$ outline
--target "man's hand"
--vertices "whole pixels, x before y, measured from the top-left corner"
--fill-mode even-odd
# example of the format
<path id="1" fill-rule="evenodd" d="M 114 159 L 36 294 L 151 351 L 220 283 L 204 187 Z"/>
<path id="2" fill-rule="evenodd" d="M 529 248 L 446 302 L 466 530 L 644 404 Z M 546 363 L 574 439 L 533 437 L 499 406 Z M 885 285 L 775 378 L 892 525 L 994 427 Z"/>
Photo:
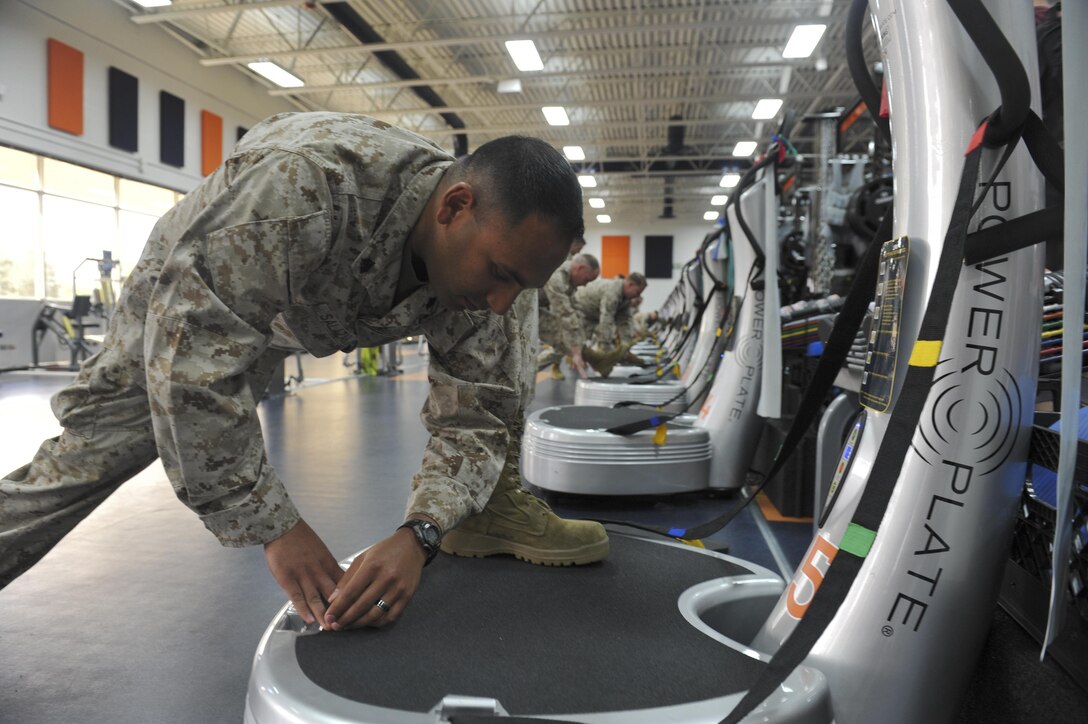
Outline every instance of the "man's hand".
<path id="1" fill-rule="evenodd" d="M 410 529 L 398 529 L 394 534 L 363 552 L 355 559 L 329 599 L 330 605 L 324 619 L 325 626 L 337 630 L 370 626 L 383 627 L 397 620 L 418 588 L 426 555 Z M 377 601 L 382 601 L 389 607 L 384 609 L 377 606 Z"/>
<path id="2" fill-rule="evenodd" d="M 582 346 L 571 346 L 571 364 L 574 370 L 579 374 L 582 379 L 587 379 L 586 364 L 582 355 Z"/>
<path id="3" fill-rule="evenodd" d="M 295 609 L 307 624 L 323 621 L 325 616 L 325 606 L 323 600 L 327 601 L 344 573 L 331 553 L 320 538 L 304 521 L 300 520 L 292 529 L 282 536 L 265 544 L 266 562 L 273 576 L 287 594 Z"/>

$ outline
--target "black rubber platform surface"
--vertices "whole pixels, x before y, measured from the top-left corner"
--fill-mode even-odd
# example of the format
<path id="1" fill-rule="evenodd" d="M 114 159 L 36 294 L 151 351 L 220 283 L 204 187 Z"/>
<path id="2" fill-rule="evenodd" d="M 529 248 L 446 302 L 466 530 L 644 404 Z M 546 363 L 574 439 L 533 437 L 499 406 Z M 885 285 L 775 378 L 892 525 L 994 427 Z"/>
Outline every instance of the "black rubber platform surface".
<path id="1" fill-rule="evenodd" d="M 550 408 L 541 412 L 540 420 L 556 428 L 588 430 L 613 427 L 646 419 L 655 412 L 646 408 L 628 407 L 614 408 L 595 406 L 581 406 L 570 405 Z"/>
<path id="2" fill-rule="evenodd" d="M 681 704 L 722 696 L 748 689 L 764 665 L 721 644 L 690 626 L 677 607 L 678 596 L 690 586 L 707 580 L 746 572 L 731 563 L 693 551 L 613 534 L 611 555 L 601 564 L 572 568 L 537 567 L 503 556 L 481 559 L 464 559 L 441 555 L 424 572 L 423 582 L 404 618 L 390 629 L 318 634 L 297 639 L 296 652 L 301 668 L 314 683 L 337 695 L 376 706 L 420 712 L 427 711 L 448 694 L 497 698 L 512 715 L 574 713 L 629 710 Z"/>

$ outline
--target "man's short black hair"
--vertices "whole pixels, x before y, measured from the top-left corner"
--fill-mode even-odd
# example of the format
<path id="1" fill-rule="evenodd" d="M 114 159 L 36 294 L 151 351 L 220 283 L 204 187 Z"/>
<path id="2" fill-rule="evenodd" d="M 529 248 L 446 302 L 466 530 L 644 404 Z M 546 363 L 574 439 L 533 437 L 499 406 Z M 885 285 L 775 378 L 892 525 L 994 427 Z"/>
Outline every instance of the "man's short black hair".
<path id="1" fill-rule="evenodd" d="M 511 224 L 518 224 L 531 214 L 538 213 L 555 221 L 564 240 L 569 241 L 584 234 L 584 223 L 582 211 L 582 192 L 573 168 L 561 153 L 542 139 L 520 136 L 507 136 L 484 143 L 470 155 L 460 158 L 450 170 L 449 178 L 454 182 L 467 180 L 483 190 L 482 204 L 485 208 L 494 204 Z"/>

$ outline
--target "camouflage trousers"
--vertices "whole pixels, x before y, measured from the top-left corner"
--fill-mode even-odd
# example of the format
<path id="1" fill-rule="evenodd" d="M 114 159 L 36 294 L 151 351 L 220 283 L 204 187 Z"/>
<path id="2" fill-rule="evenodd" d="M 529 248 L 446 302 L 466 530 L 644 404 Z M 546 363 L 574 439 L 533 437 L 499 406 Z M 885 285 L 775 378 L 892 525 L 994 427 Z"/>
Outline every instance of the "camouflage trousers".
<path id="1" fill-rule="evenodd" d="M 559 363 L 566 356 L 570 354 L 570 349 L 565 345 L 558 323 L 550 313 L 543 312 L 539 314 L 538 323 L 538 331 L 541 348 L 537 355 L 537 363 L 538 369 L 553 363 Z"/>
<path id="2" fill-rule="evenodd" d="M 115 356 L 106 349 L 85 361 L 75 381 L 52 397 L 52 410 L 65 430 L 59 436 L 44 441 L 31 462 L 0 479 L 0 590 L 32 566 L 115 490 L 158 458 L 146 390 L 142 386 L 109 384 L 120 377 L 110 369 Z M 268 349 L 246 376 L 251 392 L 259 399 L 286 352 Z"/>

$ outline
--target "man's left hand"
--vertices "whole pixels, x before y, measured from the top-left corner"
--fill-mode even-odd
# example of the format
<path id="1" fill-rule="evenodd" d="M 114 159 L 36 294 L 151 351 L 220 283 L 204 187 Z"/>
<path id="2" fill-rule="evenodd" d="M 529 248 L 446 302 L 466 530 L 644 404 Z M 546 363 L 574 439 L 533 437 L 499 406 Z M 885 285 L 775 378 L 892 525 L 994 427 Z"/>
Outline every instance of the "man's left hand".
<path id="1" fill-rule="evenodd" d="M 383 627 L 397 620 L 418 588 L 426 555 L 410 529 L 398 529 L 393 535 L 369 548 L 355 558 L 330 598 L 325 620 L 325 626 L 337 631 L 350 628 Z M 386 606 L 378 607 L 379 600 Z"/>

